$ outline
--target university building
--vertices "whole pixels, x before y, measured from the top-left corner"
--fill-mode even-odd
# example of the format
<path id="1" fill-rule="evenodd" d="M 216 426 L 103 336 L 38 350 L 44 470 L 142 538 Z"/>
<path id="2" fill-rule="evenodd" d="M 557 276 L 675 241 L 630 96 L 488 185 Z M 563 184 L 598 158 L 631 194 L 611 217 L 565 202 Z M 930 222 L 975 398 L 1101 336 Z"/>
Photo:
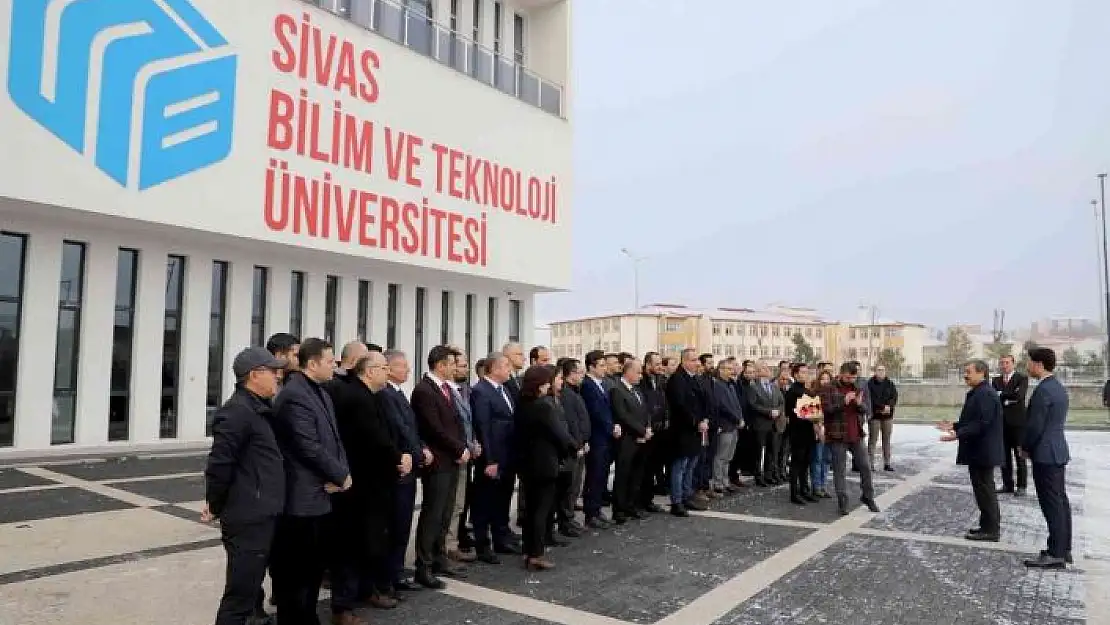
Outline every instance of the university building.
<path id="1" fill-rule="evenodd" d="M 239 350 L 280 331 L 325 338 L 338 345 L 356 338 L 409 352 L 415 377 L 423 373 L 426 350 L 437 343 L 456 343 L 475 359 L 509 340 L 531 341 L 535 293 L 569 288 L 569 267 L 548 259 L 569 255 L 571 219 L 570 0 L 254 0 L 250 2 L 123 0 L 78 3 L 14 2 L 0 16 L 0 30 L 11 44 L 0 48 L 0 121 L 6 141 L 0 151 L 0 404 L 0 460 L 7 454 L 111 446 L 136 449 L 205 440 L 212 412 L 233 390 L 230 362 Z"/>

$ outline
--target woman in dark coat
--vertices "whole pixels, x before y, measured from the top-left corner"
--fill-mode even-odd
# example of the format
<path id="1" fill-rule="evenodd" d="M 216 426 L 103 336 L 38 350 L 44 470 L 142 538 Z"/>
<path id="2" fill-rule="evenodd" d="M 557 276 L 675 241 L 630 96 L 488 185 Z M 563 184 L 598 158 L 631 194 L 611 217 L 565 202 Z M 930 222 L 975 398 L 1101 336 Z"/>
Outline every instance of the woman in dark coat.
<path id="1" fill-rule="evenodd" d="M 557 480 L 563 460 L 577 454 L 577 444 L 567 431 L 561 412 L 561 408 L 556 399 L 561 390 L 563 380 L 557 369 L 550 365 L 538 365 L 529 368 L 523 376 L 520 399 L 514 416 L 519 466 L 524 502 L 523 544 L 526 569 L 538 571 L 547 570 L 554 566 L 544 555 L 548 520 L 555 504 Z"/>
<path id="2" fill-rule="evenodd" d="M 787 430 L 790 447 L 790 501 L 798 505 L 804 505 L 808 502 L 817 502 L 809 475 L 817 441 L 817 433 L 812 421 L 801 418 L 796 414 L 796 407 L 800 398 L 806 395 L 816 397 L 816 391 L 809 388 L 810 374 L 808 366 L 800 363 L 792 365 L 791 372 L 793 382 L 784 393 L 784 410 L 789 419 L 789 425 Z"/>

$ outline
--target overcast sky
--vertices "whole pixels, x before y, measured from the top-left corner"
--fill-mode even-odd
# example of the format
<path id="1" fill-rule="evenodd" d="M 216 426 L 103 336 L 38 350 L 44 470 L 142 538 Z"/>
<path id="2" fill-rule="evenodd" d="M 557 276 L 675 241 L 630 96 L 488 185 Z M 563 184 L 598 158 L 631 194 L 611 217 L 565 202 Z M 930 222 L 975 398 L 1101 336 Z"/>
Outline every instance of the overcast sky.
<path id="1" fill-rule="evenodd" d="M 991 323 L 993 308 L 1006 308 L 1009 329 L 1044 315 L 1071 314 L 1098 316 L 1097 229 L 1090 201 L 1099 195 L 1095 174 L 1110 167 L 1110 3 L 1103 0 L 1008 0 L 904 2 L 889 0 L 691 2 L 687 0 L 578 0 L 574 5 L 574 100 L 575 156 L 573 292 L 539 297 L 537 322 L 633 308 L 632 265 L 619 251 L 623 246 L 650 259 L 641 264 L 641 304 L 659 301 L 705 306 L 761 307 L 771 302 L 810 306 L 841 318 L 854 316 L 860 302 L 874 302 L 884 316 L 936 325 L 960 322 Z"/>

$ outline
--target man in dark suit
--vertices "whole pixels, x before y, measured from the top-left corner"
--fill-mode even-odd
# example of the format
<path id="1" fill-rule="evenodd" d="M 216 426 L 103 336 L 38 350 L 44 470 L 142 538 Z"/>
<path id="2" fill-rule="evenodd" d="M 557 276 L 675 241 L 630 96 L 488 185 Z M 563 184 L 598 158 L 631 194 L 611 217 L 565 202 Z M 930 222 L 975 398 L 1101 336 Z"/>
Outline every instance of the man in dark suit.
<path id="1" fill-rule="evenodd" d="M 1002 469 L 1002 487 L 997 493 L 1011 493 L 1017 496 L 1025 496 L 1027 484 L 1027 470 L 1026 461 L 1021 454 L 1021 447 L 1024 441 L 1024 433 L 1026 417 L 1026 402 L 1028 391 L 1028 376 L 1015 371 L 1015 361 L 1013 355 L 1005 355 L 1000 360 L 1001 375 L 994 378 L 991 384 L 997 393 L 1003 407 L 1005 459 Z M 1015 490 L 1014 467 L 1015 463 L 1017 477 Z"/>
<path id="2" fill-rule="evenodd" d="M 570 485 L 562 500 L 557 503 L 557 514 L 560 533 L 571 538 L 580 537 L 584 528 L 576 521 L 575 506 L 581 492 L 585 471 L 586 454 L 588 450 L 591 433 L 591 423 L 589 413 L 582 398 L 580 389 L 585 376 L 585 370 L 581 362 L 572 358 L 562 358 L 558 365 L 563 375 L 564 383 L 561 393 L 561 400 L 568 427 L 568 432 L 577 441 L 578 453 L 572 460 Z"/>
<path id="3" fill-rule="evenodd" d="M 409 380 L 410 368 L 406 355 L 399 350 L 388 350 L 384 353 L 387 362 L 388 384 L 382 392 L 382 408 L 397 424 L 403 447 L 413 458 L 414 465 L 423 469 L 430 467 L 434 459 L 431 451 L 420 437 L 416 416 L 402 387 Z M 424 588 L 412 579 L 404 577 L 404 565 L 410 539 L 414 515 L 417 486 L 415 472 L 400 477 L 395 490 L 396 496 L 390 528 L 390 543 L 389 568 L 394 599 L 401 599 L 400 591 L 411 592 Z"/>
<path id="4" fill-rule="evenodd" d="M 642 369 L 639 360 L 633 357 L 624 361 L 622 374 L 610 393 L 613 419 L 622 428 L 622 437 L 618 440 L 616 448 L 616 473 L 613 488 L 613 522 L 623 525 L 629 518 L 640 519 L 645 517 L 637 510 L 638 492 L 642 484 L 645 459 L 645 445 L 653 436 L 646 404 L 638 386 L 642 376 Z"/>
<path id="5" fill-rule="evenodd" d="M 345 548 L 330 542 L 328 516 L 332 510 L 330 494 L 350 489 L 352 482 L 345 452 L 341 444 L 332 401 L 323 387 L 333 376 L 335 362 L 332 345 L 318 338 L 308 338 L 300 344 L 298 355 L 300 370 L 289 373 L 275 401 L 275 432 L 285 460 L 286 492 L 285 513 L 278 522 L 274 542 L 271 573 L 279 623 L 315 623 L 320 586 L 332 550 Z"/>
<path id="6" fill-rule="evenodd" d="M 416 535 L 416 581 L 427 588 L 442 589 L 446 585 L 435 576 L 465 577 L 464 569 L 449 562 L 446 551 L 446 537 L 453 513 L 460 467 L 470 461 L 470 451 L 467 445 L 464 428 L 459 418 L 451 385 L 455 356 L 453 348 L 443 345 L 431 348 L 428 357 L 428 371 L 422 380 L 415 385 L 411 395 L 411 404 L 416 417 L 420 435 L 432 452 L 433 460 L 422 477 L 422 500 Z"/>
<path id="7" fill-rule="evenodd" d="M 777 466 L 779 438 L 775 430 L 775 422 L 784 416 L 784 397 L 772 378 L 771 368 L 766 362 L 759 362 L 756 369 L 757 379 L 746 388 L 746 398 L 751 409 L 749 424 L 753 431 L 759 451 L 757 457 L 762 459 L 761 473 L 757 475 L 755 481 L 758 486 L 772 486 L 780 484 L 784 481 L 779 474 Z"/>
<path id="8" fill-rule="evenodd" d="M 622 433 L 620 425 L 614 423 L 608 394 L 609 382 L 607 382 L 608 366 L 603 351 L 594 350 L 586 354 L 585 359 L 587 378 L 581 383 L 581 394 L 590 416 L 591 424 L 591 435 L 587 457 L 585 481 L 583 492 L 583 506 L 587 526 L 596 529 L 607 529 L 611 524 L 601 512 L 605 490 L 608 481 L 611 449 L 614 439 L 619 440 Z"/>
<path id="9" fill-rule="evenodd" d="M 654 503 L 654 495 L 665 493 L 668 486 L 668 467 L 670 459 L 670 451 L 668 447 L 668 421 L 665 391 L 665 381 L 663 359 L 658 352 L 647 352 L 643 362 L 643 373 L 639 386 L 640 392 L 648 412 L 653 435 L 645 444 L 645 464 L 644 475 L 636 504 L 639 509 L 652 513 L 664 512 L 663 508 Z"/>
<path id="10" fill-rule="evenodd" d="M 957 464 L 968 466 L 974 495 L 980 512 L 980 527 L 971 529 L 965 536 L 967 540 L 998 542 L 1000 537 L 1000 513 L 993 477 L 995 468 L 1002 464 L 1004 451 L 1002 406 L 988 381 L 989 367 L 983 360 L 974 360 L 964 365 L 964 379 L 969 388 L 958 423 L 941 422 L 939 426 L 943 433 L 941 440 L 945 442 L 958 441 Z"/>
<path id="11" fill-rule="evenodd" d="M 708 444 L 709 417 L 708 400 L 703 387 L 696 378 L 700 364 L 695 350 L 688 348 L 682 351 L 680 369 L 667 380 L 666 392 L 675 457 L 671 469 L 671 514 L 681 517 L 689 516 L 687 509 L 706 510 L 709 503 L 696 495 L 695 470 L 703 447 Z"/>
<path id="12" fill-rule="evenodd" d="M 340 436 L 348 456 L 353 481 L 351 490 L 333 496 L 335 527 L 345 541 L 331 570 L 332 610 L 334 622 L 353 624 L 365 622 L 353 614 L 364 596 L 373 607 L 388 609 L 396 607 L 398 603 L 393 597 L 393 580 L 389 565 L 390 544 L 389 529 L 393 514 L 398 480 L 411 472 L 413 456 L 404 449 L 399 427 L 383 410 L 383 391 L 388 384 L 388 366 L 384 354 L 367 353 L 345 368 L 347 376 L 331 389 Z"/>
<path id="13" fill-rule="evenodd" d="M 507 387 L 511 366 L 507 357 L 500 353 L 492 353 L 485 359 L 486 375 L 471 389 L 470 400 L 475 436 L 484 453 L 476 460 L 472 491 L 471 514 L 478 560 L 490 564 L 500 563 L 496 553 L 517 554 L 521 551 L 511 536 L 507 522 L 514 484 L 504 477 L 516 475 L 513 469 L 514 406 Z"/>
<path id="14" fill-rule="evenodd" d="M 1029 349 L 1028 372 L 1039 381 L 1029 402 L 1028 421 L 1022 446 L 1023 455 L 1032 460 L 1032 472 L 1039 503 L 1048 526 L 1049 535 L 1046 549 L 1037 558 L 1025 561 L 1025 565 L 1032 568 L 1060 569 L 1072 562 L 1072 513 L 1066 490 L 1066 467 L 1071 459 L 1065 433 L 1065 425 L 1069 404 L 1068 392 L 1053 374 L 1056 358 L 1053 350 L 1046 348 Z"/>

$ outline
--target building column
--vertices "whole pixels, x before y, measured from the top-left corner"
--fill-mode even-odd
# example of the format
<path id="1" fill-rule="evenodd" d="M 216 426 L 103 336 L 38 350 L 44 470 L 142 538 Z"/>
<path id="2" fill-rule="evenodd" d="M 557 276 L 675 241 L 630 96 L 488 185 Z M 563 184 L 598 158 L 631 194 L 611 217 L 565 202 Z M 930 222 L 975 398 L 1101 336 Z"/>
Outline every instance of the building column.
<path id="1" fill-rule="evenodd" d="M 325 326 L 325 314 L 326 274 L 315 272 L 306 272 L 305 277 L 304 302 L 304 336 L 298 338 L 302 340 L 309 337 L 323 338 Z"/>
<path id="2" fill-rule="evenodd" d="M 78 366 L 78 390 L 76 414 L 75 442 L 80 445 L 101 445 L 108 441 L 113 346 L 118 245 L 114 240 L 99 237 L 86 243 L 85 286 L 82 302 L 80 340 Z"/>
<path id="3" fill-rule="evenodd" d="M 129 430 L 131 442 L 146 443 L 158 441 L 160 437 L 160 415 L 162 384 L 164 334 L 168 252 L 164 247 L 147 246 L 140 250 L 135 309 L 133 365 L 130 392 L 131 402 Z"/>
<path id="4" fill-rule="evenodd" d="M 423 372 L 426 368 L 425 364 L 426 354 L 417 354 L 415 347 L 415 286 L 411 284 L 398 284 L 398 307 L 396 315 L 396 338 L 397 348 L 408 354 L 413 373 L 405 390 L 410 390 L 419 378 L 417 371 Z"/>
<path id="5" fill-rule="evenodd" d="M 292 298 L 291 287 L 292 273 L 288 266 L 277 265 L 269 267 L 269 283 L 267 293 L 266 320 L 266 340 L 272 335 L 279 332 L 289 332 L 290 328 L 291 298 Z"/>
<path id="6" fill-rule="evenodd" d="M 53 409 L 53 391 L 56 351 L 62 239 L 55 231 L 31 232 L 26 239 L 24 281 L 19 342 L 19 351 L 14 438 L 14 447 L 20 449 L 42 449 L 50 447 Z"/>
<path id="7" fill-rule="evenodd" d="M 177 437 L 182 440 L 194 441 L 205 438 L 207 418 L 207 381 L 209 348 L 213 259 L 207 256 L 194 254 L 187 258 L 183 297 L 180 342 L 180 359 L 178 377 L 178 420 Z"/>
<path id="8" fill-rule="evenodd" d="M 370 318 L 368 329 L 370 341 L 380 345 L 384 348 L 388 348 L 387 342 L 388 330 L 388 280 L 372 280 L 370 288 L 370 308 L 369 312 Z"/>
<path id="9" fill-rule="evenodd" d="M 353 274 L 339 275 L 339 285 L 336 327 L 337 342 L 343 344 L 358 339 L 358 289 L 359 277 Z"/>
<path id="10" fill-rule="evenodd" d="M 228 274 L 227 301 L 225 325 L 224 370 L 222 397 L 229 397 L 234 390 L 235 384 L 234 376 L 231 372 L 231 364 L 238 353 L 250 345 L 253 295 L 252 293 L 254 265 L 248 261 L 238 262 L 232 261 L 229 266 Z"/>
<path id="11" fill-rule="evenodd" d="M 534 302 L 535 296 L 531 294 L 524 294 L 519 301 L 521 302 L 521 340 L 526 349 L 535 345 L 535 333 L 536 327 L 534 309 Z M 551 348 L 548 344 L 546 347 Z"/>

